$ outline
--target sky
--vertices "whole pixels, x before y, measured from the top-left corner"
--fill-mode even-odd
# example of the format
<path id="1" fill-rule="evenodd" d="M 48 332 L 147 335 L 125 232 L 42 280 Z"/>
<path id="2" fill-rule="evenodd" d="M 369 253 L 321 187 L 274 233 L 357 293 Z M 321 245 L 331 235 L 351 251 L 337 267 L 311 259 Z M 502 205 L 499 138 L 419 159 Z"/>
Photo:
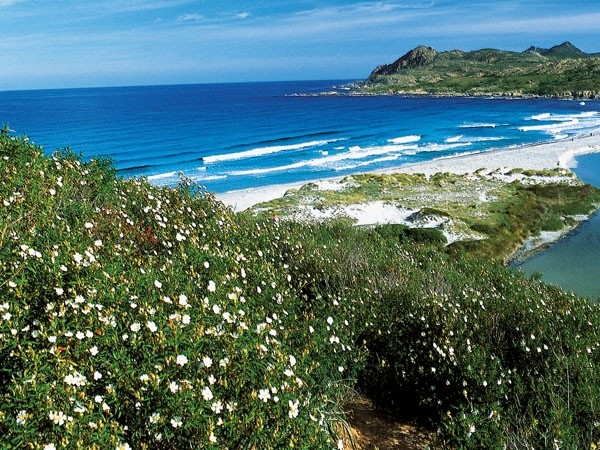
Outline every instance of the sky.
<path id="1" fill-rule="evenodd" d="M 521 52 L 530 46 L 549 47 L 568 41 L 587 52 L 600 52 L 600 2 L 596 0 L 403 0 L 399 1 L 233 0 L 0 0 L 0 90 L 79 87 L 259 81 L 364 79 L 378 65 L 392 62 L 418 45 L 432 46 L 439 51 L 456 49 L 473 50 L 490 47 Z"/>

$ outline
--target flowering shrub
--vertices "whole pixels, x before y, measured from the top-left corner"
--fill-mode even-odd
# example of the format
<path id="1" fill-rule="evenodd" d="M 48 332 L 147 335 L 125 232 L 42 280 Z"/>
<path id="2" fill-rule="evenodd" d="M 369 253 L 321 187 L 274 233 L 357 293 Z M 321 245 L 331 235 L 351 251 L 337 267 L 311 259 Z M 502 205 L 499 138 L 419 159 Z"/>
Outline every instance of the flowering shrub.
<path id="1" fill-rule="evenodd" d="M 524 279 L 521 275 L 489 262 L 450 259 L 439 253 L 426 251 L 418 255 L 410 254 L 411 263 L 403 266 L 416 268 L 405 273 L 403 282 L 395 286 L 379 286 L 380 300 L 379 326 L 365 338 L 370 348 L 368 368 L 363 379 L 363 386 L 382 407 L 412 418 L 418 417 L 438 427 L 438 446 L 446 448 L 586 448 L 600 437 L 600 335 L 600 309 L 585 299 Z"/>
<path id="2" fill-rule="evenodd" d="M 387 410 L 437 427 L 437 446 L 446 448 L 593 448 L 600 440 L 600 313 L 598 306 L 489 262 L 473 261 L 445 253 L 436 235 L 403 232 L 400 240 L 397 228 L 369 230 L 338 224 L 279 223 L 232 212 L 201 189 L 184 180 L 178 188 L 158 188 L 140 180 L 120 180 L 109 162 L 100 160 L 85 162 L 68 150 L 46 157 L 40 148 L 4 133 L 0 137 L 0 448 L 44 449 L 199 449 L 342 448 L 343 401 L 349 390 L 359 388 Z"/>
<path id="3" fill-rule="evenodd" d="M 176 189 L 159 189 L 139 180 L 118 180 L 109 163 L 102 161 L 83 162 L 69 151 L 49 158 L 28 142 L 3 135 L 0 139 L 0 286 L 0 444 L 2 448 L 64 449 L 263 448 L 295 447 L 330 448 L 338 444 L 329 421 L 348 384 L 344 383 L 359 355 L 349 340 L 349 324 L 325 315 L 299 296 L 292 271 L 283 262 L 284 237 L 275 224 L 243 221 L 206 193 L 186 182 Z"/>
<path id="4" fill-rule="evenodd" d="M 434 245 L 411 242 L 399 243 L 395 226 L 366 230 L 332 225 L 313 228 L 301 238 L 309 258 L 296 258 L 300 265 L 298 272 L 311 274 L 315 281 L 306 285 L 315 291 L 308 296 L 320 298 L 343 298 L 346 305 L 354 305 L 350 316 L 356 325 L 355 340 L 367 353 L 367 366 L 361 371 L 358 387 L 387 411 L 410 420 L 418 420 L 437 429 L 435 448 L 588 448 L 600 439 L 600 313 L 598 305 L 551 287 L 546 286 L 492 262 L 467 260 L 447 255 Z"/>

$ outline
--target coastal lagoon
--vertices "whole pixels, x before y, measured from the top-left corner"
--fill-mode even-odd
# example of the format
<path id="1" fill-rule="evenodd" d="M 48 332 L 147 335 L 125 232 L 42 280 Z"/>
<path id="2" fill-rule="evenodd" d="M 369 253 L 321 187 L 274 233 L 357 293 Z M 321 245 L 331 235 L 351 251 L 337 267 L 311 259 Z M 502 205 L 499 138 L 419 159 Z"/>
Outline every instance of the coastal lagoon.
<path id="1" fill-rule="evenodd" d="M 545 282 L 558 285 L 566 289 L 596 301 L 600 296 L 600 214 L 595 213 L 590 219 L 584 222 L 576 229 L 567 236 L 543 251 L 516 266 L 528 276 L 539 273 Z M 573 170 L 582 181 L 600 187 L 600 154 L 591 154 L 577 157 L 577 167 Z"/>

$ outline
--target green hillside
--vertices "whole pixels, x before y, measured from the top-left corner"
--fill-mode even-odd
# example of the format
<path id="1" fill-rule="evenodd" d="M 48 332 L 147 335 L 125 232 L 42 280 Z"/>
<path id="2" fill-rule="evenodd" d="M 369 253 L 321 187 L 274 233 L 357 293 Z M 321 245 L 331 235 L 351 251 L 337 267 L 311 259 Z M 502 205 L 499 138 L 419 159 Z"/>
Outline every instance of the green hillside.
<path id="1" fill-rule="evenodd" d="M 458 50 L 439 52 L 430 47 L 417 47 L 392 63 L 377 67 L 364 83 L 360 83 L 357 92 L 364 93 L 453 95 L 493 96 L 546 96 L 588 98 L 594 98 L 600 94 L 600 56 L 596 54 L 587 54 L 578 49 L 570 43 L 566 43 L 547 49 L 531 47 L 523 52 L 515 52 L 492 49 L 485 49 L 468 52 Z"/>
<path id="2" fill-rule="evenodd" d="M 347 430 L 346 403 L 357 391 L 389 414 L 430 428 L 433 448 L 463 449 L 540 448 L 594 449 L 600 442 L 600 306 L 490 261 L 464 257 L 462 252 L 447 252 L 440 240 L 427 233 L 412 233 L 393 225 L 362 229 L 341 223 L 309 224 L 232 212 L 209 193 L 184 180 L 177 188 L 159 188 L 142 179 L 120 179 L 108 160 L 84 161 L 68 149 L 49 156 L 25 138 L 12 137 L 5 129 L 0 135 L 0 448 L 41 450 L 310 449 L 352 449 Z M 534 205 L 539 192 L 519 193 L 518 205 Z"/>

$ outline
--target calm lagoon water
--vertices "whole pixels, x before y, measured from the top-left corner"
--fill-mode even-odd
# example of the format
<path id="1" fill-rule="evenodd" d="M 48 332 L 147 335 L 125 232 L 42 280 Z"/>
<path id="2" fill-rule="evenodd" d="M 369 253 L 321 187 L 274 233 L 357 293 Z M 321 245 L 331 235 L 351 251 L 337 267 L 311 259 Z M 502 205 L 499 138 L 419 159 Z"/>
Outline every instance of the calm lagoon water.
<path id="1" fill-rule="evenodd" d="M 543 281 L 561 286 L 566 289 L 596 301 L 600 298 L 600 214 L 597 213 L 568 236 L 553 245 L 548 249 L 534 256 L 521 264 L 516 266 L 529 276 L 537 272 L 541 274 Z M 580 179 L 590 184 L 600 187 L 600 154 L 583 155 L 577 158 L 578 166 L 574 171 Z"/>

